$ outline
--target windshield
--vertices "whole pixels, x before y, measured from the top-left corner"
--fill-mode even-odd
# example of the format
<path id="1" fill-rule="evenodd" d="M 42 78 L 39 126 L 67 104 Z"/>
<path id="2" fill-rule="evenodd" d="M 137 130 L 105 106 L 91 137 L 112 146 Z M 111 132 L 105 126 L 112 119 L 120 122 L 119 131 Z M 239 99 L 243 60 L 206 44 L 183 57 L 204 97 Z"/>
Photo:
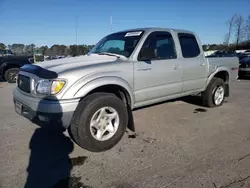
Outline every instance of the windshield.
<path id="1" fill-rule="evenodd" d="M 134 31 L 130 32 L 124 32 L 116 33 L 109 35 L 104 38 L 99 42 L 95 45 L 93 49 L 89 51 L 89 54 L 94 53 L 100 54 L 101 53 L 111 53 L 121 55 L 128 57 L 131 55 L 139 41 L 144 32 L 141 31 Z"/>

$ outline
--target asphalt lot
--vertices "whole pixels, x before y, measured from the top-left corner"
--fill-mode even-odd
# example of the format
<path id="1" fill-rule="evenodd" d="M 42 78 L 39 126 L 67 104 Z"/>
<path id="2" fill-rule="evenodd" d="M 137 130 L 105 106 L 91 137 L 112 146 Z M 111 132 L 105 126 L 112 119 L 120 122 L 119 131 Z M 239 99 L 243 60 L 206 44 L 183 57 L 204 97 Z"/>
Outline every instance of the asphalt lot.
<path id="1" fill-rule="evenodd" d="M 73 144 L 67 136 L 44 131 L 22 117 L 15 114 L 12 101 L 12 91 L 14 86 L 0 81 L 0 188 L 24 187 L 25 183 L 31 187 L 58 187 L 63 188 L 68 180 L 72 187 L 92 188 L 160 188 L 164 187 L 187 188 L 209 187 L 214 188 L 250 188 L 250 80 L 241 80 L 233 83 L 231 96 L 222 107 L 210 109 L 201 107 L 196 97 L 191 97 L 186 100 L 178 100 L 141 109 L 134 112 L 136 135 L 126 134 L 117 146 L 105 153 L 90 153 Z M 64 178 L 70 175 L 70 179 Z"/>

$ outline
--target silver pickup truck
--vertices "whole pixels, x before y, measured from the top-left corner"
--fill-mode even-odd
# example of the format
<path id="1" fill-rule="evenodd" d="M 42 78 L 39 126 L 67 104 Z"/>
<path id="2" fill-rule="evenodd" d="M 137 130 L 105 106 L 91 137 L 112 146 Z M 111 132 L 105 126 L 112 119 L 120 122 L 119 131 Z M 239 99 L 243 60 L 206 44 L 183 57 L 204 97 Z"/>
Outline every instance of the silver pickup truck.
<path id="1" fill-rule="evenodd" d="M 118 143 L 127 128 L 134 130 L 132 110 L 144 106 L 172 99 L 195 94 L 201 94 L 203 105 L 207 107 L 217 107 L 222 105 L 225 97 L 229 96 L 230 83 L 237 77 L 239 62 L 238 58 L 205 58 L 199 38 L 195 33 L 189 31 L 172 29 L 156 28 L 144 28 L 123 31 L 111 34 L 101 39 L 87 55 L 43 62 L 21 67 L 17 81 L 17 86 L 14 90 L 14 102 L 16 112 L 37 124 L 52 129 L 61 127 L 68 130 L 72 139 L 81 147 L 92 152 L 98 152 L 108 150 Z"/>

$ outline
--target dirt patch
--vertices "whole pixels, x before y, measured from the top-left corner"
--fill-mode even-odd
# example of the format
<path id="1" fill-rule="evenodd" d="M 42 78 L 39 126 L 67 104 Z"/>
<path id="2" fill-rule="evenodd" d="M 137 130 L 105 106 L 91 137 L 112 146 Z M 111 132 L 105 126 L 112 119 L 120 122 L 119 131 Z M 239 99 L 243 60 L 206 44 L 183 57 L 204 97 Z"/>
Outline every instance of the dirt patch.
<path id="1" fill-rule="evenodd" d="M 127 138 L 134 139 L 139 135 L 135 133 L 127 136 L 129 137 Z"/>
<path id="2" fill-rule="evenodd" d="M 198 108 L 196 109 L 195 109 L 193 113 L 196 113 L 207 112 L 207 110 L 202 108 Z"/>
<path id="3" fill-rule="evenodd" d="M 80 156 L 78 157 L 69 159 L 71 160 L 69 161 L 72 166 L 72 167 L 77 166 L 83 165 L 86 160 L 88 157 L 84 156 Z"/>
<path id="4" fill-rule="evenodd" d="M 72 176 L 74 177 L 70 177 L 62 179 L 51 188 L 92 188 L 92 187 L 85 185 L 81 182 L 80 183 L 81 177 L 76 177 Z"/>
<path id="5" fill-rule="evenodd" d="M 150 143 L 150 144 L 154 142 L 155 141 L 157 140 L 154 138 L 149 137 L 145 137 L 144 139 L 143 137 L 143 141 L 147 142 L 145 143 Z"/>

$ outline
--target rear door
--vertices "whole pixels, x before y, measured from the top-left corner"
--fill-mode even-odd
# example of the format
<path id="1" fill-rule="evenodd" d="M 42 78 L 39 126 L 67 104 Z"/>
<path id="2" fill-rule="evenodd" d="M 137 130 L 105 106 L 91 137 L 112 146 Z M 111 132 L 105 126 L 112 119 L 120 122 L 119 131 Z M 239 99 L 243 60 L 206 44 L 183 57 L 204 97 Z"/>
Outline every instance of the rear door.
<path id="1" fill-rule="evenodd" d="M 182 84 L 182 68 L 177 59 L 175 44 L 171 33 L 163 31 L 159 31 L 150 33 L 145 41 L 141 49 L 146 48 L 153 48 L 156 54 L 156 58 L 148 61 L 141 61 L 139 60 L 134 63 L 134 83 L 135 97 L 136 103 L 138 103 L 153 100 L 158 100 L 162 97 L 177 94 L 181 92 Z"/>
<path id="2" fill-rule="evenodd" d="M 207 64 L 205 61 L 204 55 L 202 52 L 202 50 L 199 45 L 197 38 L 192 34 L 182 33 L 178 33 L 178 36 L 180 43 L 182 54 L 182 62 L 181 60 L 183 67 L 183 92 L 186 92 L 195 90 L 199 90 L 205 87 L 207 72 Z"/>

